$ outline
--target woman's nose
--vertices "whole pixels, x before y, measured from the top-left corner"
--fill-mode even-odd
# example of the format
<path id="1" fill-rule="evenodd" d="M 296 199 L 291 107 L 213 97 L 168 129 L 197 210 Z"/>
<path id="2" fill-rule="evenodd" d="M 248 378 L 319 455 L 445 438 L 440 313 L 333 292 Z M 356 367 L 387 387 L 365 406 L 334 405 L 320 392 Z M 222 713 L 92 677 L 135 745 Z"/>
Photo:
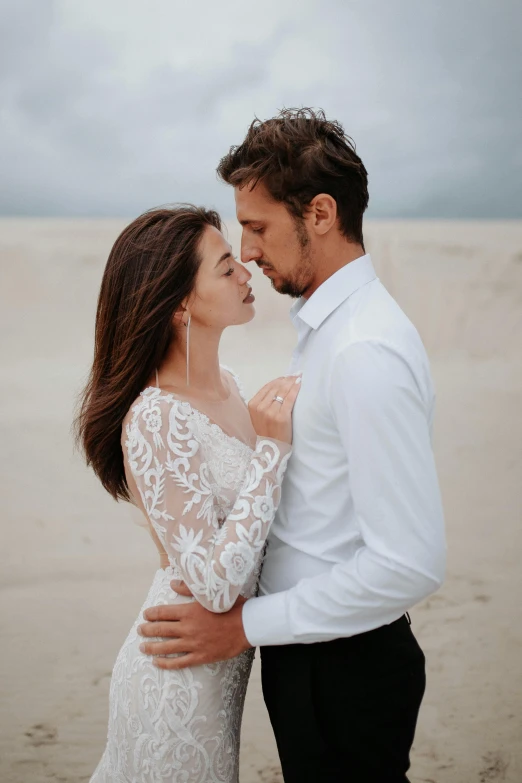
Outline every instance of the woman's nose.
<path id="1" fill-rule="evenodd" d="M 238 284 L 243 285 L 248 282 L 252 278 L 252 273 L 242 264 L 238 264 Z"/>

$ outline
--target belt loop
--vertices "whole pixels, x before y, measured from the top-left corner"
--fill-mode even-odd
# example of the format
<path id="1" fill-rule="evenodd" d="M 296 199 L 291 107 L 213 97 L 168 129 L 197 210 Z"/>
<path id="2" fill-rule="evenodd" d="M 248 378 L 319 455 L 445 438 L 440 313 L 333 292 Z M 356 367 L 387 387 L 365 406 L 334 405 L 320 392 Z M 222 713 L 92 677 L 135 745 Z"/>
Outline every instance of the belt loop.
<path id="1" fill-rule="evenodd" d="M 411 619 L 409 613 L 406 611 L 405 615 L 410 626 L 411 626 Z"/>

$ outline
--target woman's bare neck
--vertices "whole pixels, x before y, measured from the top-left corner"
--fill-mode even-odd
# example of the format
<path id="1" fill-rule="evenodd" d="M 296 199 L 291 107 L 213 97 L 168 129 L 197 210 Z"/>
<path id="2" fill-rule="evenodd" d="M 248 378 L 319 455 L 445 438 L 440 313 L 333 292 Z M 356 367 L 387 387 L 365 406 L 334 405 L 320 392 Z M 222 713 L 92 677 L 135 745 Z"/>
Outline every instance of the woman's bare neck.
<path id="1" fill-rule="evenodd" d="M 195 378 L 192 372 L 188 386 L 186 382 L 186 378 L 180 373 L 164 370 L 161 368 L 158 373 L 158 384 L 159 388 L 165 391 L 174 393 L 175 395 L 189 399 L 193 397 L 208 402 L 221 402 L 226 400 L 230 397 L 231 388 L 227 374 L 219 369 L 219 378 L 205 374 L 205 378 Z M 155 377 L 149 385 L 156 386 L 156 381 Z"/>

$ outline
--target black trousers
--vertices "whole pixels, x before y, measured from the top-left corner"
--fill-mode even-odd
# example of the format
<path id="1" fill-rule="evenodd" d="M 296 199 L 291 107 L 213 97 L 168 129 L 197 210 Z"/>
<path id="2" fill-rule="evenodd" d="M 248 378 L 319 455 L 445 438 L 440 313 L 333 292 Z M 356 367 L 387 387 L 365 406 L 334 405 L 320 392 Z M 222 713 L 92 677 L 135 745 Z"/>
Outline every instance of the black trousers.
<path id="1" fill-rule="evenodd" d="M 285 783 L 408 783 L 409 751 L 412 744 L 419 710 L 425 688 L 425 658 L 411 630 L 409 620 L 404 616 L 391 624 L 357 636 L 322 643 L 267 647 L 261 648 L 263 694 L 275 735 Z"/>

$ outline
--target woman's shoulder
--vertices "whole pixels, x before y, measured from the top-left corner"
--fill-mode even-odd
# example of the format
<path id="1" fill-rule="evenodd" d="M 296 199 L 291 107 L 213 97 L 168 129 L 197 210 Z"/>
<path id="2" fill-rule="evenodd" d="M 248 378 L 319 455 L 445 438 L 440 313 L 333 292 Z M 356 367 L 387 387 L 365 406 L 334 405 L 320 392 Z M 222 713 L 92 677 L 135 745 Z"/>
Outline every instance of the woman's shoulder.
<path id="1" fill-rule="evenodd" d="M 167 422 L 170 410 L 174 408 L 182 410 L 184 403 L 173 394 L 157 387 L 150 386 L 144 389 L 133 402 L 129 408 L 123 422 L 123 431 L 125 432 L 128 428 L 135 427 L 141 428 L 144 426 L 146 430 L 154 432 L 162 428 Z"/>
<path id="2" fill-rule="evenodd" d="M 158 453 L 167 449 L 172 449 L 180 456 L 192 456 L 199 448 L 198 439 L 191 424 L 194 411 L 189 402 L 178 399 L 174 394 L 165 391 L 156 387 L 149 387 L 142 391 L 131 406 L 122 426 L 122 443 L 127 449 L 132 447 L 148 449 Z"/>
<path id="3" fill-rule="evenodd" d="M 144 389 L 136 398 L 128 409 L 127 417 L 133 417 L 137 416 L 144 411 L 156 407 L 169 408 L 180 402 L 179 398 L 173 393 L 154 386 L 149 386 Z"/>

